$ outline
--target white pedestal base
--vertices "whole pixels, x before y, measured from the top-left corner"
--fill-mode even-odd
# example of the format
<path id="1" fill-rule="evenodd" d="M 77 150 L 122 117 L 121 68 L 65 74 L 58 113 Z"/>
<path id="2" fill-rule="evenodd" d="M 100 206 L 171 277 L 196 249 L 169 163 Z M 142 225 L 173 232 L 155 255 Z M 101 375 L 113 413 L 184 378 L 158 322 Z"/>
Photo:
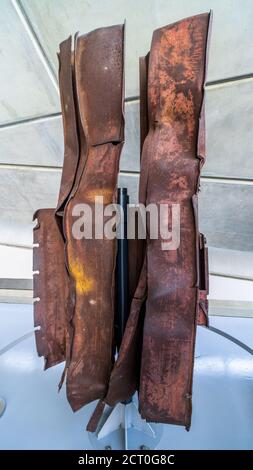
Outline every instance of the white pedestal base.
<path id="1" fill-rule="evenodd" d="M 134 400 L 127 404 L 118 403 L 114 408 L 107 407 L 104 412 L 98 427 L 96 433 L 89 433 L 89 439 L 95 449 L 106 449 L 119 450 L 138 449 L 142 450 L 155 448 L 161 439 L 163 429 L 163 425 L 154 423 L 150 424 L 140 417 L 135 400 Z"/>

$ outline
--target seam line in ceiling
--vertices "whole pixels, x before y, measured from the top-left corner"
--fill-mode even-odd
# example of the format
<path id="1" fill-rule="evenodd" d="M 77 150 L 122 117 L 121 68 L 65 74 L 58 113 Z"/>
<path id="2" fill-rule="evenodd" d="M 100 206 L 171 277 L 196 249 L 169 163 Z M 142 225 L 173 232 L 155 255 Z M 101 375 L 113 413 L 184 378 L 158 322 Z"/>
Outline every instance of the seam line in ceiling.
<path id="1" fill-rule="evenodd" d="M 59 95 L 59 90 L 56 76 L 55 72 L 39 39 L 30 20 L 30 19 L 20 1 L 21 0 L 11 0 L 11 2 L 26 31 L 29 36 L 38 55 L 44 66 L 45 67 L 54 87 Z"/>

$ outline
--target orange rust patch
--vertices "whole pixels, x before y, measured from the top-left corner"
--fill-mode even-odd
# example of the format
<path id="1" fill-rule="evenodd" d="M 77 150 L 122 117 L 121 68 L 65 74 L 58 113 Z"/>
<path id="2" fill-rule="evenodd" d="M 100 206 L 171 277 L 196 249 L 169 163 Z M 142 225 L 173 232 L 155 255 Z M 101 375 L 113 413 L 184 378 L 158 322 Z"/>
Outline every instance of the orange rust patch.
<path id="1" fill-rule="evenodd" d="M 113 192 L 111 189 L 103 188 L 96 188 L 91 190 L 90 190 L 85 193 L 85 199 L 89 201 L 90 202 L 94 203 L 96 202 L 95 198 L 98 197 L 103 197 L 103 204 L 108 204 L 112 203 Z"/>
<path id="2" fill-rule="evenodd" d="M 77 261 L 70 261 L 70 271 L 72 275 L 75 280 L 76 285 L 76 289 L 79 294 L 86 294 L 90 292 L 93 288 L 94 284 L 94 279 L 86 275 L 84 268 L 84 266 Z"/>

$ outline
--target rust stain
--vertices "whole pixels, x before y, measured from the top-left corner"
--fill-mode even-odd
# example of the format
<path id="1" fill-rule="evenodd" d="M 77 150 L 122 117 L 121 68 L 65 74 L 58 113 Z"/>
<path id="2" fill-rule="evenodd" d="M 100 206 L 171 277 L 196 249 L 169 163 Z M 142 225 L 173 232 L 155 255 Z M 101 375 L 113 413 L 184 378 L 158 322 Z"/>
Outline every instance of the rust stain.
<path id="1" fill-rule="evenodd" d="M 95 203 L 96 202 L 96 198 L 99 198 L 103 197 L 103 204 L 106 205 L 111 203 L 112 201 L 113 192 L 111 188 L 94 188 L 89 190 L 85 193 L 85 197 L 86 201 L 88 201 L 92 203 Z M 98 201 L 97 201 L 98 203 L 100 202 Z"/>
<path id="2" fill-rule="evenodd" d="M 82 265 L 80 260 L 70 260 L 69 263 L 69 268 L 72 275 L 75 281 L 76 289 L 79 294 L 86 294 L 92 291 L 93 287 L 94 289 L 95 280 L 90 277 L 85 273 L 85 269 L 83 263 Z"/>

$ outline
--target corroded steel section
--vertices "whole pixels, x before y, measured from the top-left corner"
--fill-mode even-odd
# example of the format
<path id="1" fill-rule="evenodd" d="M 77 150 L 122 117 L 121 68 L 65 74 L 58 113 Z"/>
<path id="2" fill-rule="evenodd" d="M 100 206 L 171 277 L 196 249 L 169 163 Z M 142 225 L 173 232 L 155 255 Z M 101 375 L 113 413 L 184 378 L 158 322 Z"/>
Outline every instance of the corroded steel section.
<path id="1" fill-rule="evenodd" d="M 144 264 L 122 343 L 119 355 L 112 372 L 108 390 L 104 400 L 111 405 L 129 398 L 135 389 L 139 389 L 139 405 L 142 416 L 150 421 L 184 425 L 189 430 L 191 418 L 191 402 L 194 347 L 197 322 L 207 324 L 207 304 L 208 282 L 207 251 L 204 238 L 198 228 L 198 196 L 200 171 L 205 159 L 204 98 L 204 88 L 210 14 L 202 14 L 162 28 L 154 32 L 150 54 L 140 61 L 141 107 L 141 141 L 142 151 L 139 201 L 145 204 L 154 203 L 180 204 L 180 247 L 176 250 L 162 251 L 162 239 L 152 240 L 148 237 Z M 94 418 L 88 426 L 94 430 L 96 422 Z M 141 343 L 141 371 L 138 367 Z M 144 318 L 144 327 L 140 334 Z"/>
<path id="2" fill-rule="evenodd" d="M 61 100 L 64 137 L 64 160 L 58 201 L 56 211 L 52 209 L 42 209 L 36 212 L 33 218 L 38 220 L 34 230 L 34 243 L 39 243 L 39 247 L 34 247 L 34 270 L 40 273 L 34 275 L 34 297 L 39 297 L 40 301 L 35 303 L 34 312 L 35 326 L 40 326 L 41 329 L 36 331 L 36 342 L 38 354 L 45 357 L 45 369 L 68 358 L 70 353 L 69 349 L 70 345 L 71 327 L 70 319 L 73 313 L 74 294 L 70 287 L 70 281 L 65 262 L 64 248 L 63 215 L 64 208 L 74 183 L 79 157 L 79 146 L 77 130 L 77 122 L 75 105 L 73 69 L 71 47 L 71 38 L 69 38 L 60 44 L 60 51 L 58 55 L 59 63 L 59 81 Z"/>
<path id="3" fill-rule="evenodd" d="M 205 240 L 198 227 L 198 197 L 200 174 L 205 156 L 204 88 L 210 14 L 200 14 L 154 31 L 150 53 L 140 61 L 141 143 L 142 150 L 139 201 L 145 205 L 163 203 L 180 205 L 180 246 L 175 250 L 163 250 L 161 236 L 156 240 L 149 238 L 150 228 L 147 220 L 147 242 L 133 243 L 129 262 L 136 274 L 130 285 L 131 295 L 139 281 L 132 300 L 130 314 L 117 360 L 114 365 L 115 272 L 117 241 L 106 239 L 103 234 L 98 237 L 94 216 L 95 198 L 100 195 L 100 210 L 115 202 L 120 155 L 124 139 L 124 25 L 102 28 L 75 39 L 74 53 L 71 53 L 71 38 L 60 44 L 59 73 L 65 144 L 63 173 L 57 208 L 36 211 L 37 224 L 34 230 L 34 242 L 40 245 L 34 248 L 34 270 L 40 270 L 34 278 L 34 294 L 41 299 L 34 306 L 35 325 L 41 328 L 35 332 L 38 354 L 45 356 L 45 368 L 66 359 L 65 372 L 68 399 L 74 411 L 91 401 L 101 399 L 89 424 L 90 430 L 95 428 L 105 402 L 111 404 L 130 398 L 137 388 L 141 415 L 149 421 L 179 424 L 190 428 L 193 363 L 196 328 L 197 323 L 207 325 L 208 258 Z M 78 204 L 85 203 L 92 209 L 92 238 L 73 237 L 73 225 L 76 221 Z"/>
<path id="4" fill-rule="evenodd" d="M 124 41 L 124 25 L 99 29 L 86 35 L 77 37 L 75 48 L 75 73 L 77 100 L 80 117 L 79 132 L 83 132 L 86 144 L 84 149 L 80 148 L 84 158 L 80 158 L 75 183 L 64 212 L 64 231 L 66 238 L 66 262 L 75 290 L 75 305 L 72 323 L 74 331 L 66 382 L 68 399 L 74 411 L 95 399 L 103 397 L 109 379 L 114 358 L 113 346 L 115 304 L 115 270 L 117 241 L 104 238 L 94 239 L 96 228 L 94 216 L 92 221 L 93 239 L 80 239 L 73 238 L 72 227 L 74 222 L 73 209 L 79 204 L 88 204 L 94 214 L 95 196 L 103 197 L 101 211 L 108 204 L 116 202 L 119 160 L 124 138 L 124 121 L 123 104 L 124 88 L 123 65 Z"/>
<path id="5" fill-rule="evenodd" d="M 54 209 L 40 209 L 34 215 L 34 220 L 36 220 L 36 225 L 34 229 L 34 242 L 35 246 L 33 252 L 33 269 L 40 272 L 34 274 L 33 282 L 34 296 L 39 300 L 34 303 L 34 326 L 38 328 L 35 332 L 37 350 L 39 356 L 44 356 L 45 362 L 45 369 L 65 360 L 67 347 L 69 342 L 68 321 L 67 317 L 69 297 L 69 285 L 64 256 L 64 242 L 55 218 Z"/>
<path id="6" fill-rule="evenodd" d="M 176 250 L 162 251 L 161 239 L 148 241 L 147 256 L 147 291 L 146 312 L 144 324 L 142 358 L 139 395 L 139 408 L 142 416 L 150 421 L 180 424 L 190 428 L 193 363 L 197 318 L 199 306 L 200 276 L 199 262 L 200 239 L 198 229 L 197 194 L 199 189 L 199 175 L 203 156 L 198 154 L 199 126 L 203 100 L 209 18 L 209 14 L 202 14 L 154 31 L 150 53 L 148 82 L 149 132 L 144 143 L 143 151 L 149 162 L 147 196 L 146 204 L 157 203 L 180 204 L 180 247 Z"/>
<path id="7" fill-rule="evenodd" d="M 67 393 L 71 406 L 75 410 L 92 400 L 103 396 L 111 371 L 113 360 L 113 335 L 114 323 L 116 241 L 103 238 L 98 240 L 76 240 L 72 234 L 72 225 L 75 220 L 72 215 L 73 208 L 79 203 L 88 203 L 93 210 L 96 196 L 103 196 L 103 208 L 110 203 L 116 202 L 116 191 L 119 166 L 119 160 L 124 138 L 124 24 L 100 29 L 83 36 L 75 37 L 74 52 L 71 52 L 71 37 L 61 43 L 59 56 L 59 77 L 64 133 L 64 162 L 58 202 L 55 210 L 42 209 L 34 215 L 38 222 L 34 230 L 34 242 L 39 243 L 39 247 L 34 247 L 34 269 L 40 272 L 34 279 L 34 297 L 40 297 L 40 301 L 35 303 L 34 309 L 35 325 L 41 328 L 35 332 L 38 354 L 45 356 L 45 368 L 67 359 L 62 381 L 67 374 Z M 93 237 L 96 228 L 93 222 Z"/>

